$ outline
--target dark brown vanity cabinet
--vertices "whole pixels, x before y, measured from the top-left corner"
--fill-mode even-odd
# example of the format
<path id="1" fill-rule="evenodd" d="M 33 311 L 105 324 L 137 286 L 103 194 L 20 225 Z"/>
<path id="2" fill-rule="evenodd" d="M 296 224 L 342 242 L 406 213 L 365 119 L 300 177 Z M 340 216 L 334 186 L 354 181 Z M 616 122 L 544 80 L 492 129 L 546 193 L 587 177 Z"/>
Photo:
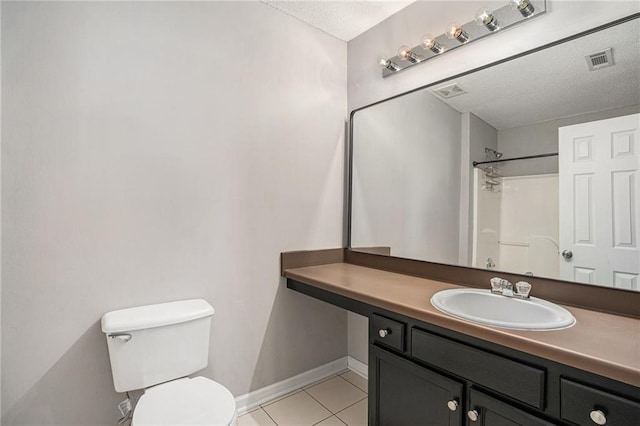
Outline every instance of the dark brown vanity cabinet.
<path id="1" fill-rule="evenodd" d="M 370 378 L 369 401 L 369 425 L 375 425 L 412 426 L 416 425 L 427 426 L 459 426 L 463 424 L 463 414 L 460 402 L 463 396 L 463 384 L 421 367 L 376 346 L 370 345 L 369 357 L 370 363 L 369 372 Z"/>
<path id="2" fill-rule="evenodd" d="M 370 319 L 369 376 L 369 426 L 376 426 L 587 426 L 601 425 L 618 426 L 640 426 L 640 394 L 638 389 L 541 359 L 486 343 L 481 347 L 468 343 L 464 336 L 455 334 L 454 338 L 425 330 L 430 327 L 389 315 L 371 314 Z M 605 391 L 608 385 L 628 395 Z"/>
<path id="3" fill-rule="evenodd" d="M 635 386 L 502 345 L 362 302 L 300 282 L 288 279 L 288 287 L 369 318 L 369 426 L 585 426 L 640 426 L 640 388 Z"/>
<path id="4" fill-rule="evenodd" d="M 574 424 L 588 426 L 599 424 L 604 424 L 614 426 L 640 426 L 640 403 L 593 387 L 570 380 L 561 378 L 561 418 Z M 635 396 L 640 397 L 640 392 Z"/>
<path id="5" fill-rule="evenodd" d="M 471 388 L 469 395 L 469 406 L 467 414 L 469 418 L 469 425 L 496 426 L 554 426 L 554 424 L 527 413 L 511 405 L 490 397 L 482 392 Z"/>
<path id="6" fill-rule="evenodd" d="M 475 426 L 553 426 L 554 424 L 527 413 L 511 405 L 487 395 L 471 387 L 465 399 L 465 383 L 444 376 L 374 345 L 370 345 L 369 358 L 370 362 L 369 417 L 371 426 L 460 426 L 464 425 Z"/>

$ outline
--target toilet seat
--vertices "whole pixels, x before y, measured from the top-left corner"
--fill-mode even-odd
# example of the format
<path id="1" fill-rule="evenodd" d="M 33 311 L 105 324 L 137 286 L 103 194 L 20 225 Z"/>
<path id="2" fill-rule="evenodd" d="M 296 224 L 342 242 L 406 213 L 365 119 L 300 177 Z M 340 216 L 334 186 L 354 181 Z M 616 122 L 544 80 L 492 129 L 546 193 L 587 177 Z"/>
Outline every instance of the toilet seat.
<path id="1" fill-rule="evenodd" d="M 236 407 L 234 398 L 230 391 L 220 384 L 204 377 L 197 377 L 193 378 L 184 378 L 161 384 L 147 389 L 136 405 L 132 421 L 132 426 L 188 425 L 213 426 L 226 426 L 235 424 Z"/>

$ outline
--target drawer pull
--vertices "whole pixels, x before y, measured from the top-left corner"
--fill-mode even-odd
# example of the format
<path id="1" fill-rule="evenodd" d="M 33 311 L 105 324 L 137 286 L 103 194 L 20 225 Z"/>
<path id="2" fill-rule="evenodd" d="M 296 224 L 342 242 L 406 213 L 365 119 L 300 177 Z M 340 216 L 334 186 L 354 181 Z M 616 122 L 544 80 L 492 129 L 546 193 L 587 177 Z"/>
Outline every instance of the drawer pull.
<path id="1" fill-rule="evenodd" d="M 468 418 L 473 422 L 475 422 L 479 419 L 479 415 L 478 411 L 474 410 L 470 410 L 467 414 Z"/>
<path id="2" fill-rule="evenodd" d="M 448 407 L 450 411 L 456 411 L 458 407 L 459 404 L 457 400 L 454 399 L 447 402 L 447 407 Z"/>
<path id="3" fill-rule="evenodd" d="M 590 412 L 590 417 L 593 422 L 598 425 L 605 425 L 606 423 L 606 417 L 604 412 L 600 410 L 594 410 Z"/>
<path id="4" fill-rule="evenodd" d="M 386 329 L 380 329 L 378 333 L 381 338 L 385 338 L 387 335 L 391 334 L 390 330 Z"/>

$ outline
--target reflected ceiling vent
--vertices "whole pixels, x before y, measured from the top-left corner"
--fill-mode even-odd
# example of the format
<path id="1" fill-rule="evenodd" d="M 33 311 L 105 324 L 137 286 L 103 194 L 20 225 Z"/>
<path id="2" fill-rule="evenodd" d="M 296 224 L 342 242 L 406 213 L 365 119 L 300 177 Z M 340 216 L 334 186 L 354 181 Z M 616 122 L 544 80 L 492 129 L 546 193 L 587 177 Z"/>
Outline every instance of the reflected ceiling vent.
<path id="1" fill-rule="evenodd" d="M 459 84 L 455 83 L 436 89 L 432 90 L 435 94 L 444 99 L 448 99 L 457 96 L 467 93 L 467 91 L 462 88 Z"/>
<path id="2" fill-rule="evenodd" d="M 608 49 L 585 56 L 590 71 L 594 71 L 602 68 L 609 67 L 614 65 L 612 54 L 612 49 L 608 47 Z"/>

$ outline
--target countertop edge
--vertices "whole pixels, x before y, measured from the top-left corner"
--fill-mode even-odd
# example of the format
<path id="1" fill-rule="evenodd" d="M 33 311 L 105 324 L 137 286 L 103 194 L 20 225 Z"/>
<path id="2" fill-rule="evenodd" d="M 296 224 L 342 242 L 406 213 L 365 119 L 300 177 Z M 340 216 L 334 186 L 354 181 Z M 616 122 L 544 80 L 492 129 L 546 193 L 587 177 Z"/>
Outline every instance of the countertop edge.
<path id="1" fill-rule="evenodd" d="M 511 333 L 510 330 L 487 327 L 443 314 L 410 308 L 369 295 L 364 295 L 332 283 L 312 278 L 293 269 L 284 270 L 284 276 L 309 285 L 364 303 L 445 328 L 473 337 L 478 338 L 547 359 L 635 386 L 640 387 L 640 370 L 629 366 L 610 361 L 606 359 L 597 358 L 554 345 Z M 457 285 L 442 282 L 443 287 L 449 288 Z M 435 280 L 425 280 L 435 282 Z"/>

